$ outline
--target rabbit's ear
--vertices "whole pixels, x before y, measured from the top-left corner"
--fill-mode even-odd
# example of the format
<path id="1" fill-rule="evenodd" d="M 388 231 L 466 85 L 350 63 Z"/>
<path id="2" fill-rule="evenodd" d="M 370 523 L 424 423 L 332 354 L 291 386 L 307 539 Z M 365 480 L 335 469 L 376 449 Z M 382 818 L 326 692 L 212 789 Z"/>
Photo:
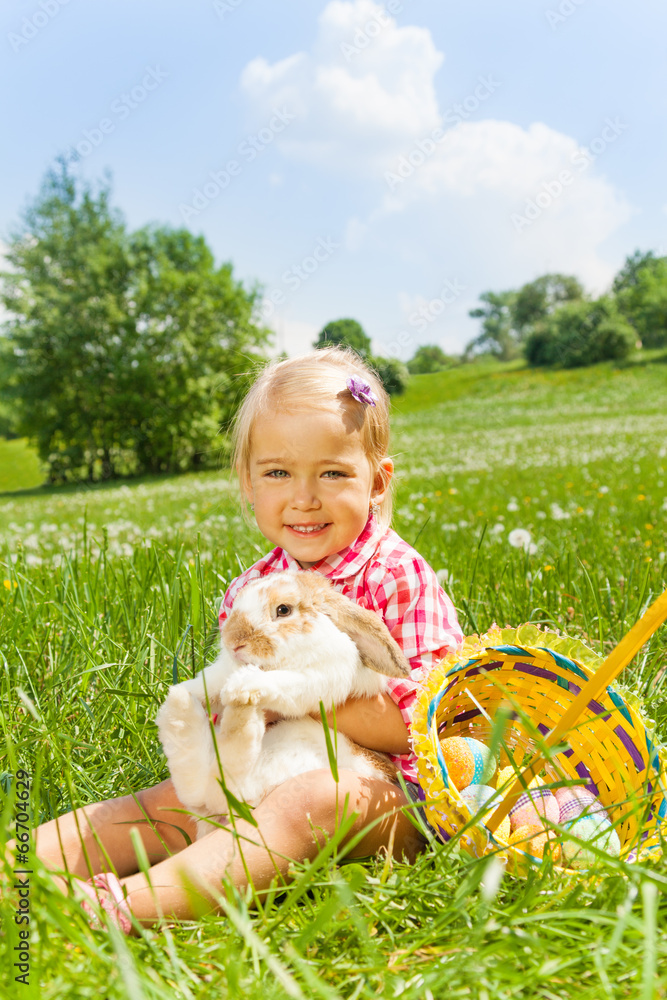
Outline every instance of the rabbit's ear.
<path id="1" fill-rule="evenodd" d="M 328 590 L 322 601 L 321 609 L 334 623 L 339 630 L 347 634 L 357 645 L 363 665 L 377 672 L 391 677 L 404 678 L 410 676 L 410 666 L 402 651 L 385 625 L 374 612 L 362 608 L 332 588 Z"/>

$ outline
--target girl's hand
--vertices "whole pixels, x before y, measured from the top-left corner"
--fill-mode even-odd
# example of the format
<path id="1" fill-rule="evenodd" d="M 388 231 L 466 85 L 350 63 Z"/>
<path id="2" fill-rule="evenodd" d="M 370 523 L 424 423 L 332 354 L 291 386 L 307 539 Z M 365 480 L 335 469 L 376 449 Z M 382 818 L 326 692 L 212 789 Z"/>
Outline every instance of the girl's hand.
<path id="1" fill-rule="evenodd" d="M 264 713 L 265 725 L 269 726 L 274 722 L 282 720 L 283 716 L 276 712 L 267 709 Z"/>
<path id="2" fill-rule="evenodd" d="M 409 752 L 408 730 L 398 707 L 388 694 L 382 694 L 372 698 L 352 698 L 336 708 L 336 727 L 353 741 L 371 750 L 398 755 Z M 330 727 L 333 727 L 333 715 L 328 711 L 327 718 Z M 311 714 L 314 719 L 319 720 L 321 715 L 317 712 Z"/>

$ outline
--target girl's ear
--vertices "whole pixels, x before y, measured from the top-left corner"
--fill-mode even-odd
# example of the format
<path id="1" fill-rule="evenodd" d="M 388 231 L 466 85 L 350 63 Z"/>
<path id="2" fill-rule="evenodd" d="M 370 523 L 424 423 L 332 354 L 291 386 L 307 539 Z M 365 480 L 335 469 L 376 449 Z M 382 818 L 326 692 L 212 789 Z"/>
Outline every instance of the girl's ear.
<path id="1" fill-rule="evenodd" d="M 372 499 L 379 504 L 383 499 L 388 489 L 393 477 L 394 469 L 394 464 L 392 458 L 386 457 L 380 462 L 374 478 L 372 492 Z"/>
<path id="2" fill-rule="evenodd" d="M 237 473 L 243 494 L 247 503 L 252 506 L 254 500 L 254 495 L 252 489 L 251 479 L 248 469 L 244 470 L 237 466 Z"/>

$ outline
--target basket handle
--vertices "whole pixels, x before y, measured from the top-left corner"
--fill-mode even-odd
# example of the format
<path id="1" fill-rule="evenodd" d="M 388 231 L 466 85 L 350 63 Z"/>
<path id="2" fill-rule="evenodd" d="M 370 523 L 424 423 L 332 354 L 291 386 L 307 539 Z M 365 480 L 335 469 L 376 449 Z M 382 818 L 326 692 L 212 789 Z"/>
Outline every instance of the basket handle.
<path id="1" fill-rule="evenodd" d="M 616 646 L 594 674 L 584 685 L 561 719 L 544 738 L 544 746 L 553 746 L 574 725 L 583 709 L 603 691 L 621 672 L 650 637 L 667 618 L 667 589 L 650 606 L 641 618 Z M 538 750 L 491 816 L 484 822 L 493 834 L 533 777 L 539 772 L 544 761 L 544 753 Z"/>

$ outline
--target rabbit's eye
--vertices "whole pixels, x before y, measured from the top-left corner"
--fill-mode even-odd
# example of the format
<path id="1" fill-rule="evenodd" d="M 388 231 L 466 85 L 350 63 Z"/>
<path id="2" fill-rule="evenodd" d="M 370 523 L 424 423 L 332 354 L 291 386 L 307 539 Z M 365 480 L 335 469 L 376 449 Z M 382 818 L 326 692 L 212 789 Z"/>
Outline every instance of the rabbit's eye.
<path id="1" fill-rule="evenodd" d="M 284 604 L 279 604 L 276 609 L 276 613 L 277 617 L 285 617 L 289 616 L 292 612 L 292 608 L 288 605 Z"/>

